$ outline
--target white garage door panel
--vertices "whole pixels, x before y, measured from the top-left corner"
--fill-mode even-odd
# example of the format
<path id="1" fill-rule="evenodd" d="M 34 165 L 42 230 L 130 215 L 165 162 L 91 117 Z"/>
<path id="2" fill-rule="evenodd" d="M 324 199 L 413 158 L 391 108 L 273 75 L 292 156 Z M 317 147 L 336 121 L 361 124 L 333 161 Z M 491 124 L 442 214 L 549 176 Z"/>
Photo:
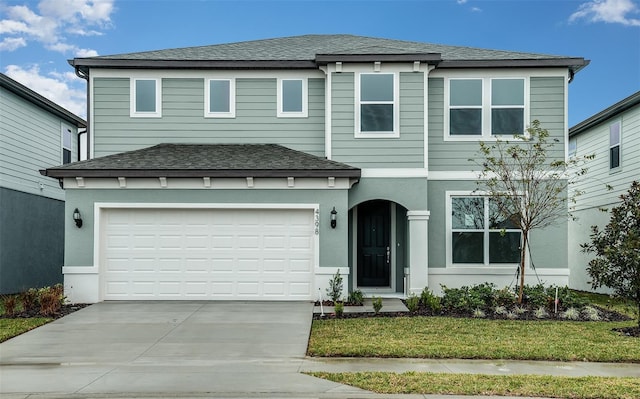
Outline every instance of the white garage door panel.
<path id="1" fill-rule="evenodd" d="M 313 275 L 315 252 L 315 242 L 312 210 L 244 209 L 103 209 L 101 240 L 102 280 L 103 297 L 107 300 L 128 299 L 264 299 L 308 300 L 313 298 Z"/>

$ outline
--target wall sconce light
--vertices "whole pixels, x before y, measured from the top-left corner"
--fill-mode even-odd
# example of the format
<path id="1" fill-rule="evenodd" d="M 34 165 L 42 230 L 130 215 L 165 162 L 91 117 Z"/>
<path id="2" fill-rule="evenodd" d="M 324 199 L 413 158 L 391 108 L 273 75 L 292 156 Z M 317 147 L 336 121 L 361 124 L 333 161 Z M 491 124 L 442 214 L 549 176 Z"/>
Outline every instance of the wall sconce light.
<path id="1" fill-rule="evenodd" d="M 82 221 L 81 215 L 77 207 L 74 211 L 73 214 L 73 219 L 75 223 L 78 228 L 81 228 L 83 224 L 83 219 Z"/>
<path id="2" fill-rule="evenodd" d="M 334 228 L 335 229 L 337 225 L 337 212 L 335 208 L 334 206 L 330 214 L 331 229 L 332 228 Z"/>

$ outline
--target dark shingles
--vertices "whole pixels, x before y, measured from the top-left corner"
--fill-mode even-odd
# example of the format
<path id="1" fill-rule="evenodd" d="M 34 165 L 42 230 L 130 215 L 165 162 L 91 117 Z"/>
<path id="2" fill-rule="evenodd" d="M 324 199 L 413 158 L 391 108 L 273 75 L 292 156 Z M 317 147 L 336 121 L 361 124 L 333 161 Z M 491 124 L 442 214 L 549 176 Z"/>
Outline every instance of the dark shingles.
<path id="1" fill-rule="evenodd" d="M 360 177 L 360 169 L 351 166 L 273 144 L 160 144 L 152 147 L 107 156 L 47 169 L 42 173 L 52 177 L 108 177 L 112 176 L 133 177 L 189 177 L 194 176 L 227 177 Z"/>

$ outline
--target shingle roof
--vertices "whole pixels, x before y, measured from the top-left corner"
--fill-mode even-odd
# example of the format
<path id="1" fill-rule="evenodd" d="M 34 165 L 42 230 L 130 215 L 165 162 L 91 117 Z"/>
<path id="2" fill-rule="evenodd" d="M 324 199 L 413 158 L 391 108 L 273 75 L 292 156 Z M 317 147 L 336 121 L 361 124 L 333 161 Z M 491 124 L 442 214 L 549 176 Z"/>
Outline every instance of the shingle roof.
<path id="1" fill-rule="evenodd" d="M 582 58 L 543 54 L 464 47 L 340 34 L 334 35 L 306 35 L 194 47 L 100 56 L 87 58 L 77 58 L 69 62 L 76 67 L 123 67 L 135 65 L 146 67 L 160 64 L 169 67 L 187 63 L 189 67 L 250 67 L 274 67 L 317 68 L 317 55 L 394 55 L 423 54 L 439 55 L 432 61 L 442 62 L 444 66 L 461 67 L 460 62 L 503 62 L 527 62 L 533 65 L 552 63 L 546 66 L 567 66 L 578 70 L 589 63 Z"/>
<path id="2" fill-rule="evenodd" d="M 603 110 L 570 128 L 569 131 L 569 136 L 573 136 L 578 134 L 614 117 L 627 110 L 633 107 L 640 105 L 640 90 L 622 100 Z"/>
<path id="3" fill-rule="evenodd" d="M 274 144 L 161 144 L 151 147 L 82 161 L 42 170 L 41 174 L 55 178 L 72 177 L 351 177 L 356 178 L 360 177 L 360 169 L 354 167 Z"/>

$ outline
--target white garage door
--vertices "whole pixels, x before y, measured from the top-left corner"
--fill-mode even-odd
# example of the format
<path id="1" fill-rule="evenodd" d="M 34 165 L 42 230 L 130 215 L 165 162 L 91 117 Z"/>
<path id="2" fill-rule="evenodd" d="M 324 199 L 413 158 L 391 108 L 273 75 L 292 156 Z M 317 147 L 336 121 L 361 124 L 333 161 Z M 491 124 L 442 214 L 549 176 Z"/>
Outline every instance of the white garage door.
<path id="1" fill-rule="evenodd" d="M 307 209 L 103 209 L 101 220 L 101 270 L 102 292 L 104 300 L 145 299 L 197 299 L 312 300 L 315 241 L 313 223 L 313 210 Z"/>

